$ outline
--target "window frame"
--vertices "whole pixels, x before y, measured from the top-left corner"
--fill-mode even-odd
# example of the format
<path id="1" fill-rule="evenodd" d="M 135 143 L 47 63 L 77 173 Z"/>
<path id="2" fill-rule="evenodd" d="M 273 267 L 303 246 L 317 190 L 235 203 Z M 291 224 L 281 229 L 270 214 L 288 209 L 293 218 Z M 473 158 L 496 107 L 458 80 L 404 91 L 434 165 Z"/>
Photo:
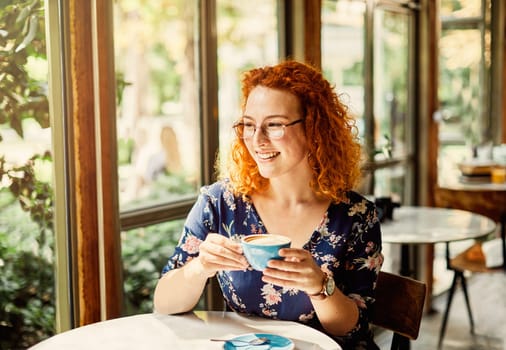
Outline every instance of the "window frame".
<path id="1" fill-rule="evenodd" d="M 56 304 L 56 330 L 60 332 L 68 329 L 121 315 L 122 301 L 121 266 L 118 210 L 116 128 L 114 118 L 109 117 L 115 114 L 114 63 L 112 59 L 112 2 L 83 2 L 72 0 L 58 2 L 46 1 L 49 69 L 50 115 L 53 136 L 52 145 L 54 158 L 53 167 L 55 179 L 55 261 L 57 293 Z"/>
<path id="2" fill-rule="evenodd" d="M 364 151 L 366 159 L 363 166 L 364 182 L 361 187 L 366 194 L 373 195 L 375 187 L 375 171 L 402 166 L 406 169 L 405 179 L 408 186 L 403 197 L 400 199 L 404 205 L 413 204 L 418 201 L 418 192 L 415 185 L 419 180 L 418 176 L 419 172 L 416 155 L 419 148 L 419 139 L 414 132 L 416 121 L 421 115 L 416 108 L 418 87 L 416 81 L 418 74 L 420 61 L 414 53 L 419 49 L 418 24 L 420 20 L 421 5 L 414 1 L 394 1 L 384 0 L 375 2 L 369 1 L 356 0 L 357 3 L 365 2 L 364 27 L 364 57 L 363 61 L 364 91 L 364 109 L 363 113 L 364 123 Z M 377 11 L 389 12 L 407 16 L 409 33 L 408 44 L 408 75 L 407 80 L 409 92 L 407 104 L 407 115 L 408 119 L 405 123 L 405 139 L 408 143 L 405 154 L 397 155 L 381 160 L 375 159 L 376 148 L 374 136 L 377 131 L 375 122 L 374 99 L 375 84 L 374 79 L 374 54 L 375 50 L 374 31 L 374 23 Z"/>

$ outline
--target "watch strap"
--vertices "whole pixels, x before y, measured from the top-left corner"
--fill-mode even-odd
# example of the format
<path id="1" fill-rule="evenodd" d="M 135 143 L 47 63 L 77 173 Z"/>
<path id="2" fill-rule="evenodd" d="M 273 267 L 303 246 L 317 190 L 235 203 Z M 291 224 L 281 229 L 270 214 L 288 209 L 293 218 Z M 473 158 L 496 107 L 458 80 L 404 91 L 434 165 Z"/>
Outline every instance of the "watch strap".
<path id="1" fill-rule="evenodd" d="M 328 274 L 324 272 L 324 277 L 321 290 L 317 293 L 316 294 L 312 294 L 306 293 L 312 300 L 322 300 L 326 298 L 327 298 L 326 289 L 327 282 L 329 278 L 331 278 Z"/>

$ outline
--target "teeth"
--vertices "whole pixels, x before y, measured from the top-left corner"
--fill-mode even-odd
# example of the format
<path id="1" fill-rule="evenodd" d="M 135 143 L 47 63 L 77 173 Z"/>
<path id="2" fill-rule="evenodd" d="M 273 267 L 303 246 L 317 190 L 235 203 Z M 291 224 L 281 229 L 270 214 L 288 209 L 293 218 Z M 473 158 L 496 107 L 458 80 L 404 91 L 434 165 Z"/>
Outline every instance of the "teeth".
<path id="1" fill-rule="evenodd" d="M 274 157 L 279 154 L 277 153 L 279 152 L 271 152 L 269 153 L 258 153 L 258 157 L 261 159 L 269 159 Z"/>

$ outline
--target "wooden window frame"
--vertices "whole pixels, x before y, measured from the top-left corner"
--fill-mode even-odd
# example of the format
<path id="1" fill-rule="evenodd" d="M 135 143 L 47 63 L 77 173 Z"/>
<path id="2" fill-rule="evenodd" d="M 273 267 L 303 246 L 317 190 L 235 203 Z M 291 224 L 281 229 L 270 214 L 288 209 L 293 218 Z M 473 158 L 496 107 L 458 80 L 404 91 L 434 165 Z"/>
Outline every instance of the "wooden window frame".
<path id="1" fill-rule="evenodd" d="M 121 257 L 118 209 L 118 194 L 115 104 L 115 87 L 112 32 L 112 2 L 106 0 L 86 1 L 70 0 L 56 2 L 46 1 L 50 71 L 49 83 L 51 94 L 50 110 L 53 133 L 53 144 L 56 204 L 55 209 L 55 240 L 57 295 L 57 332 L 103 320 L 120 316 L 123 305 L 122 298 Z"/>

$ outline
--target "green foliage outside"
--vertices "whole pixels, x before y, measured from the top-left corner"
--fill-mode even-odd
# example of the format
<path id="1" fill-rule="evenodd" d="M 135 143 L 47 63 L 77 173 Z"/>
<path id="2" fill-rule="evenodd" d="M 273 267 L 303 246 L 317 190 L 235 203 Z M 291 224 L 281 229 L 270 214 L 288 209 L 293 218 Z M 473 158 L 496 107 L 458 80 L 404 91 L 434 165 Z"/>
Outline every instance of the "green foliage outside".
<path id="1" fill-rule="evenodd" d="M 24 164 L 18 165 L 9 164 L 4 154 L 0 154 L 0 350 L 24 349 L 55 333 L 55 290 L 54 269 L 53 190 L 49 180 L 42 176 L 41 167 L 51 167 L 52 158 L 49 153 L 35 155 Z M 23 127 L 27 121 L 34 121 L 44 128 L 49 128 L 49 111 L 47 97 L 47 67 L 44 31 L 44 0 L 0 0 L 0 130 L 12 129 L 23 139 L 25 134 Z M 152 293 L 161 269 L 170 253 L 169 249 L 175 245 L 181 231 L 181 222 L 170 222 L 124 232 L 121 237 L 124 271 L 125 313 L 132 314 L 152 311 Z M 193 191 L 167 173 L 156 187 L 170 192 Z M 119 140 L 120 161 L 128 162 L 131 156 L 131 140 Z M 125 83 L 119 73 L 118 77 L 118 104 Z"/>
<path id="2" fill-rule="evenodd" d="M 24 349 L 54 334 L 54 326 L 55 314 L 53 233 L 49 222 L 43 222 L 21 208 L 16 199 L 11 192 L 4 189 L 0 193 L 0 277 L 0 349 Z M 152 312 L 152 294 L 162 268 L 165 264 L 180 235 L 182 222 L 172 221 L 144 228 L 135 229 L 121 233 L 125 303 L 124 314 L 128 315 L 132 314 Z M 45 207 L 47 213 L 53 206 Z"/>
<path id="3" fill-rule="evenodd" d="M 55 316 L 54 301 L 53 252 L 52 254 L 53 236 L 51 230 L 42 228 L 34 221 L 29 213 L 21 209 L 14 196 L 6 190 L 1 190 L 0 195 L 2 203 L 0 221 L 0 349 L 23 349 L 31 345 L 40 339 L 54 333 L 54 322 Z"/>
<path id="4" fill-rule="evenodd" d="M 54 332 L 54 275 L 52 265 L 53 254 L 52 250 L 53 244 L 52 223 L 53 195 L 50 186 L 36 177 L 36 166 L 50 159 L 49 154 L 37 155 L 28 160 L 25 164 L 13 166 L 5 161 L 4 153 L 0 155 L 0 349 L 23 349 Z M 44 3 L 40 0 L 22 1 L 5 0 L 0 2 L 0 129 L 12 128 L 22 139 L 24 135 L 23 124 L 30 119 L 34 120 L 43 128 L 49 127 L 49 113 L 47 97 L 47 78 L 28 73 L 45 66 L 46 52 L 44 36 Z"/>
<path id="5" fill-rule="evenodd" d="M 46 79 L 37 79 L 28 73 L 30 66 L 38 65 L 42 59 L 44 63 L 46 56 L 46 51 L 44 29 L 44 4 L 42 0 L 0 0 L 0 111 L 0 125 L 12 127 L 22 138 L 24 134 L 22 124 L 24 119 L 33 118 L 44 128 L 49 126 L 49 114 L 48 101 L 46 96 L 47 84 Z"/>
<path id="6" fill-rule="evenodd" d="M 177 244 L 181 231 L 182 221 L 171 221 L 148 227 L 135 229 L 122 233 L 122 252 L 124 272 L 125 304 L 125 314 L 147 313 L 153 310 L 152 298 L 154 289 L 162 268 L 167 262 L 168 257 L 173 253 L 173 247 Z"/>
<path id="7" fill-rule="evenodd" d="M 452 127 L 458 129 L 465 140 L 472 146 L 477 145 L 484 141 L 481 132 L 480 124 L 481 125 L 479 116 L 481 111 L 480 102 L 480 91 L 479 84 L 473 79 L 479 75 L 469 67 L 460 67 L 452 69 L 442 69 L 440 74 L 442 83 L 439 92 L 439 96 L 442 102 L 442 106 L 449 116 L 448 121 L 448 127 Z M 441 57 L 442 65 L 446 63 L 445 59 Z M 454 91 L 459 91 L 458 95 Z"/>

